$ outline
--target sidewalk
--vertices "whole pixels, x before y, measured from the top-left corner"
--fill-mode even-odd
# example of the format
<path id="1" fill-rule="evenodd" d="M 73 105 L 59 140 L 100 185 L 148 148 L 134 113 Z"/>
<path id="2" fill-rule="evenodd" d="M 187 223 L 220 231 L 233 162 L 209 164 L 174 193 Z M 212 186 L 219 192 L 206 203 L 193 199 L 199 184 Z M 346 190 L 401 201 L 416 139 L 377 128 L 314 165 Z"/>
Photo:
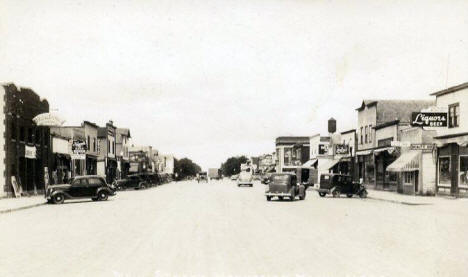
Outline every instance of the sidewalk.
<path id="1" fill-rule="evenodd" d="M 27 209 L 39 206 L 46 204 L 46 200 L 43 195 L 36 195 L 38 196 L 34 196 L 15 198 L 0 198 L 0 214 L 2 214 L 20 210 Z"/>
<path id="2" fill-rule="evenodd" d="M 377 190 L 367 188 L 368 194 L 368 198 L 371 199 L 390 202 L 394 203 L 410 205 L 432 205 L 449 201 L 451 201 L 458 199 L 453 197 L 447 196 L 417 196 L 401 194 L 393 191 L 389 191 Z"/>

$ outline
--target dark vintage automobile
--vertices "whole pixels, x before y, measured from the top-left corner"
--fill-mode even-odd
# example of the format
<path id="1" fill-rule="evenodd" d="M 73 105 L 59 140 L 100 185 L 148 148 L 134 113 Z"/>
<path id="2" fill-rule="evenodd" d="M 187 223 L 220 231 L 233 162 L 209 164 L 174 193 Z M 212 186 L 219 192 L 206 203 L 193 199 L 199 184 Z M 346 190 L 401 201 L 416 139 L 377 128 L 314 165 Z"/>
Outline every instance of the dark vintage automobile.
<path id="1" fill-rule="evenodd" d="M 137 176 L 138 176 L 144 180 L 145 180 L 148 186 L 157 186 L 161 184 L 161 178 L 159 174 L 151 172 L 147 172 L 145 173 L 133 174 Z M 129 175 L 132 176 L 134 175 Z"/>
<path id="2" fill-rule="evenodd" d="M 205 181 L 203 182 L 208 182 L 207 172 L 200 172 L 197 177 L 197 179 L 198 183 L 202 182 Z"/>
<path id="3" fill-rule="evenodd" d="M 321 174 L 320 179 L 320 185 L 317 191 L 322 198 L 328 194 L 332 194 L 334 197 L 338 197 L 342 194 L 346 194 L 346 196 L 350 198 L 354 195 L 357 195 L 362 198 L 367 198 L 367 191 L 365 187 L 361 184 L 357 182 L 353 182 L 352 177 L 348 175 L 339 174 L 333 173 L 328 173 L 326 174 Z"/>
<path id="4" fill-rule="evenodd" d="M 126 178 L 115 181 L 115 187 L 119 190 L 130 189 L 128 188 L 137 189 L 144 189 L 148 187 L 148 184 L 144 178 L 138 174 L 133 174 L 135 175 L 130 175 Z"/>
<path id="5" fill-rule="evenodd" d="M 304 185 L 297 183 L 297 178 L 296 174 L 292 173 L 273 173 L 267 183 L 268 187 L 265 192 L 266 199 L 269 201 L 274 197 L 278 197 L 279 200 L 283 200 L 284 197 L 288 197 L 292 201 L 296 200 L 295 199 L 298 195 L 300 200 L 304 200 L 306 196 L 306 189 Z"/>
<path id="6" fill-rule="evenodd" d="M 109 196 L 115 195 L 115 187 L 108 185 L 103 177 L 94 175 L 87 176 L 79 176 L 72 178 L 68 184 L 48 185 L 46 192 L 46 198 L 48 203 L 62 204 L 65 200 L 70 199 L 91 198 L 94 202 L 99 200 L 103 201 L 107 200 Z"/>

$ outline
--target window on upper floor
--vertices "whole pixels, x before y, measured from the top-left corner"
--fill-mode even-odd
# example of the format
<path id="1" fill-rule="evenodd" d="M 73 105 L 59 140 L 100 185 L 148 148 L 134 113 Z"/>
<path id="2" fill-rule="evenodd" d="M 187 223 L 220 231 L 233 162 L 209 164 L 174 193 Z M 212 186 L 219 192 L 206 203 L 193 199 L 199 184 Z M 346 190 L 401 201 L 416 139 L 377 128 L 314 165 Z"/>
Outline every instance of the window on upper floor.
<path id="1" fill-rule="evenodd" d="M 369 125 L 369 135 L 368 142 L 371 143 L 372 141 L 372 125 Z"/>
<path id="2" fill-rule="evenodd" d="M 90 136 L 87 136 L 87 146 L 86 146 L 88 151 L 89 151 L 91 147 L 90 144 Z"/>
<path id="3" fill-rule="evenodd" d="M 368 126 L 365 126 L 365 143 L 368 143 Z"/>
<path id="4" fill-rule="evenodd" d="M 363 127 L 361 127 L 360 130 L 360 144 L 363 144 Z"/>
<path id="5" fill-rule="evenodd" d="M 110 153 L 111 153 L 110 145 L 110 141 L 108 139 L 107 142 L 107 152 Z"/>
<path id="6" fill-rule="evenodd" d="M 96 145 L 97 147 L 96 142 L 96 138 L 93 138 L 93 152 L 97 152 Z"/>
<path id="7" fill-rule="evenodd" d="M 459 103 L 454 104 L 450 105 L 449 106 L 449 112 L 448 116 L 449 124 L 449 128 L 459 127 L 460 115 L 460 108 Z"/>

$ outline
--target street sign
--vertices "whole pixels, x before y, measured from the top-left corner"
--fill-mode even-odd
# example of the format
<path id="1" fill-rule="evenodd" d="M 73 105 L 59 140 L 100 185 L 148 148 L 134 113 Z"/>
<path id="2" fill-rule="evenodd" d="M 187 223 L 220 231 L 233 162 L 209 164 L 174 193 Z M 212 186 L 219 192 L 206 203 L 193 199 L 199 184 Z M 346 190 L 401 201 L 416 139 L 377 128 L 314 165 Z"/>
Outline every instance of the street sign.
<path id="1" fill-rule="evenodd" d="M 35 146 L 31 146 L 25 145 L 25 158 L 32 159 L 36 159 L 36 148 Z"/>
<path id="2" fill-rule="evenodd" d="M 432 144 L 411 144 L 410 149 L 413 150 L 420 150 L 424 152 L 432 152 L 434 148 L 434 145 Z"/>
<path id="3" fill-rule="evenodd" d="M 447 119 L 447 113 L 441 112 L 413 112 L 412 115 L 412 119 L 411 124 L 412 126 L 433 127 L 447 127 L 448 120 Z"/>
<path id="4" fill-rule="evenodd" d="M 349 146 L 345 144 L 335 144 L 335 154 L 339 155 L 348 154 L 349 154 Z"/>

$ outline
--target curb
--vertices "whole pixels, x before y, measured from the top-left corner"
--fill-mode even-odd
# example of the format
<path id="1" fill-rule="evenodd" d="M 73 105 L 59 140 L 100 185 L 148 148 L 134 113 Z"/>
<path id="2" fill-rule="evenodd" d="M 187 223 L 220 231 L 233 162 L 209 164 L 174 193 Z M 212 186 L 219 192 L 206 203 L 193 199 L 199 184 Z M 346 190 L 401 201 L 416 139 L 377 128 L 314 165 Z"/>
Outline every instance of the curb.
<path id="1" fill-rule="evenodd" d="M 0 210 L 0 214 L 4 214 L 13 212 L 23 210 L 32 208 L 41 206 L 46 204 L 45 201 L 44 203 L 40 203 L 26 206 L 24 206 L 16 208 L 8 209 L 4 210 Z"/>
<path id="2" fill-rule="evenodd" d="M 408 202 L 404 201 L 392 200 L 382 198 L 378 198 L 369 196 L 366 197 L 369 199 L 381 201 L 397 204 L 409 205 L 411 206 L 428 205 L 433 205 L 433 203 L 422 203 Z"/>

